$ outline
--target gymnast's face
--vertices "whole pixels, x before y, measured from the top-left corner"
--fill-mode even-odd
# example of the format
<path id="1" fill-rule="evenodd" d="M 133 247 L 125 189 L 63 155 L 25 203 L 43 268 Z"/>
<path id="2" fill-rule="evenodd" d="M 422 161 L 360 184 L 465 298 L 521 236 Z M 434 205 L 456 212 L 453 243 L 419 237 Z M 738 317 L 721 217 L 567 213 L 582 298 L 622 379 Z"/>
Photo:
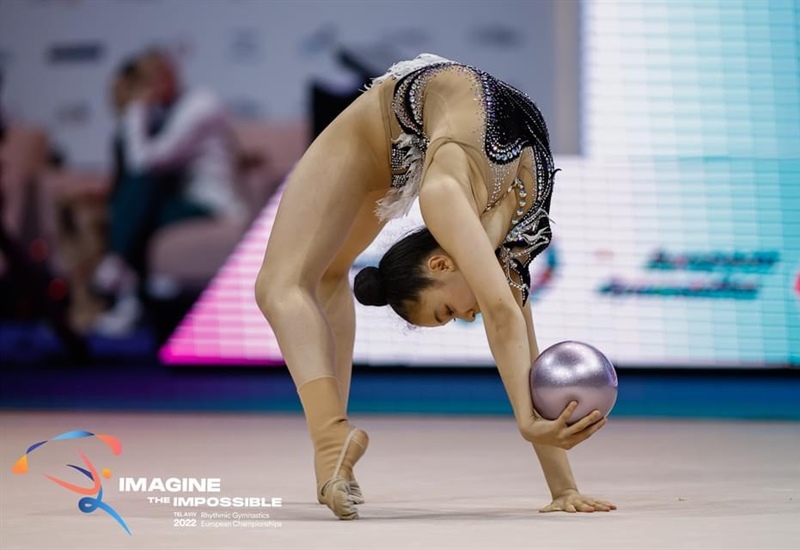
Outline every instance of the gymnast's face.
<path id="1" fill-rule="evenodd" d="M 411 312 L 411 322 L 416 325 L 430 327 L 441 326 L 455 319 L 460 319 L 472 322 L 480 311 L 474 294 L 470 288 L 463 274 L 449 257 L 443 254 L 434 254 L 427 260 L 426 265 L 427 274 L 435 283 L 421 292 L 418 302 Z"/>

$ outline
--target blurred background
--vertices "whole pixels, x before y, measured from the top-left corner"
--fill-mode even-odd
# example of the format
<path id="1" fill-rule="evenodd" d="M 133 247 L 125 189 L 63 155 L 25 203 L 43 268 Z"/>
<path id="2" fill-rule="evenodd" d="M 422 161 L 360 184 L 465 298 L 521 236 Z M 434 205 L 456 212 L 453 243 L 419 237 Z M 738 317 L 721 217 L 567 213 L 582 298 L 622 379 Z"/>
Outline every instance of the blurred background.
<path id="1" fill-rule="evenodd" d="M 554 242 L 533 265 L 533 309 L 541 349 L 569 338 L 592 343 L 607 353 L 621 373 L 618 415 L 800 419 L 800 1 L 705 0 L 701 2 L 582 0 L 409 1 L 155 0 L 3 0 L 0 4 L 1 119 L 0 344 L 3 407 L 300 410 L 272 332 L 255 305 L 252 288 L 287 175 L 313 138 L 390 64 L 427 51 L 479 67 L 526 92 L 540 107 L 549 125 L 558 172 L 553 204 Z M 504 413 L 508 407 L 480 322 L 412 330 L 386 310 L 359 307 L 352 409 L 377 412 Z M 394 238 L 422 222 L 417 211 L 390 225 L 353 268 L 374 264 Z"/>

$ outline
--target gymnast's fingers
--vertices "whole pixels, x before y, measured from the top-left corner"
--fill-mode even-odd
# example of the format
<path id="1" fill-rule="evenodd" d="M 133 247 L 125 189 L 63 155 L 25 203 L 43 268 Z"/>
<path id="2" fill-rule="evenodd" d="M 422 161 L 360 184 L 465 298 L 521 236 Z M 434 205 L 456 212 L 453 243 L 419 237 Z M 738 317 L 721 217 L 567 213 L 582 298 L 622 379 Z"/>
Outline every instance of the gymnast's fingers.
<path id="1" fill-rule="evenodd" d="M 593 424 L 587 428 L 577 433 L 573 434 L 570 438 L 570 442 L 574 445 L 584 441 L 603 427 L 607 424 L 607 419 L 603 417 L 603 419 Z"/>
<path id="2" fill-rule="evenodd" d="M 564 426 L 566 426 L 570 417 L 578 405 L 577 401 L 571 401 L 567 406 L 561 413 L 556 421 L 557 422 Z"/>
<path id="3" fill-rule="evenodd" d="M 597 499 L 599 500 L 595 500 L 596 506 L 599 505 L 603 507 L 607 510 L 615 510 L 618 508 L 614 504 L 608 501 Z"/>
<path id="4" fill-rule="evenodd" d="M 595 511 L 595 507 L 592 505 L 586 502 L 578 502 L 577 507 L 578 511 L 588 513 L 592 513 Z"/>
<path id="5" fill-rule="evenodd" d="M 603 417 L 599 411 L 595 410 L 571 426 L 566 429 L 568 435 L 572 435 L 577 434 L 590 427 L 592 427 Z"/>

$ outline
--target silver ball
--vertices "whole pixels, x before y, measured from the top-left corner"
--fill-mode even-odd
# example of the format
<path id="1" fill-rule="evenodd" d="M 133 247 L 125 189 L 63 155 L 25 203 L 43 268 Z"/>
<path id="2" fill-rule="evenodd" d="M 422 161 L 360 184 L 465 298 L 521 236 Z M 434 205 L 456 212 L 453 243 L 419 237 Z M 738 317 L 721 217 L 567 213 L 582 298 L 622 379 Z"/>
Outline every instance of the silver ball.
<path id="1" fill-rule="evenodd" d="M 534 408 L 547 419 L 554 420 L 559 416 L 571 401 L 577 401 L 578 405 L 567 423 L 572 424 L 597 409 L 603 416 L 607 416 L 613 407 L 617 398 L 618 384 L 617 374 L 611 362 L 600 350 L 588 344 L 575 341 L 565 341 L 556 344 L 543 351 L 533 364 L 530 375 L 531 392 Z"/>

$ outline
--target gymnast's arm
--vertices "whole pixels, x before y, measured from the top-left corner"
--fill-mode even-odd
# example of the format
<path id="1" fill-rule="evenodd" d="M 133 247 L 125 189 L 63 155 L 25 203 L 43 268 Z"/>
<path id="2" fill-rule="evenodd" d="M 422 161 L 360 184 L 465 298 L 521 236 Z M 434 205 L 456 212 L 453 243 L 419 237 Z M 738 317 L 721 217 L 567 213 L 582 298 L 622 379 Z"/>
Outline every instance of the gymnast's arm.
<path id="1" fill-rule="evenodd" d="M 554 446 L 533 443 L 534 450 L 539 460 L 548 486 L 554 499 L 570 491 L 578 491 L 565 450 Z M 527 329 L 531 365 L 538 357 L 539 353 L 532 316 L 530 299 L 522 309 Z"/>
<path id="2" fill-rule="evenodd" d="M 524 318 L 499 265 L 492 245 L 481 223 L 469 181 L 465 181 L 463 168 L 468 163 L 466 154 L 457 144 L 447 143 L 438 148 L 424 175 L 419 197 L 420 209 L 426 225 L 442 248 L 449 254 L 462 272 L 475 295 L 482 315 L 489 344 L 514 412 L 517 423 L 524 437 L 529 440 L 528 427 L 534 418 L 529 389 L 530 352 Z"/>
<path id="3" fill-rule="evenodd" d="M 533 447 L 541 466 L 553 500 L 551 504 L 541 509 L 540 512 L 554 512 L 558 511 L 575 512 L 610 511 L 616 509 L 615 505 L 608 501 L 580 494 L 577 488 L 565 450 L 552 445 L 544 445 L 534 442 Z M 529 301 L 522 309 L 527 327 L 531 364 L 538 357 L 539 353 Z M 599 425 L 605 425 L 606 419 L 596 423 L 593 427 Z M 568 416 L 574 408 L 568 407 Z"/>
<path id="4" fill-rule="evenodd" d="M 475 295 L 482 315 L 489 345 L 508 396 L 521 434 L 527 441 L 569 449 L 589 437 L 604 424 L 591 414 L 569 427 L 566 422 L 577 403 L 571 404 L 558 419 L 551 421 L 541 417 L 533 410 L 529 382 L 531 360 L 527 329 L 523 313 L 510 288 L 495 255 L 495 250 L 480 221 L 479 209 L 473 197 L 467 155 L 461 147 L 454 143 L 446 143 L 435 151 L 423 176 L 419 199 L 421 213 L 426 225 L 444 251 L 452 257 Z"/>

